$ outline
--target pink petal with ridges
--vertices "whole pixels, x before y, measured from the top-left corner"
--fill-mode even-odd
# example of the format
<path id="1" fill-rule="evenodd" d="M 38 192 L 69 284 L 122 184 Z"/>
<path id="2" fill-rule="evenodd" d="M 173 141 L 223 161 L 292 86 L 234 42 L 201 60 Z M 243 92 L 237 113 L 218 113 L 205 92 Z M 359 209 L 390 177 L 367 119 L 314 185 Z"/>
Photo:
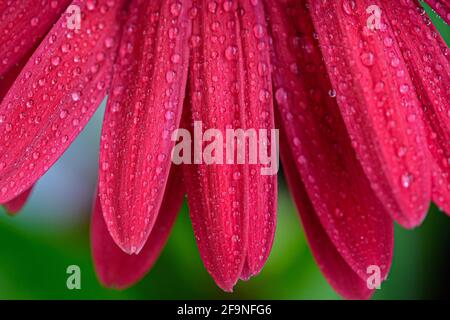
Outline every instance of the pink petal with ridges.
<path id="1" fill-rule="evenodd" d="M 420 224 L 425 217 L 431 196 L 431 178 L 423 123 L 420 114 L 420 105 L 394 33 L 385 15 L 381 14 L 380 23 L 373 30 L 368 27 L 370 21 L 369 17 L 375 13 L 365 12 L 370 6 L 379 4 L 379 1 L 368 0 L 339 2 L 310 0 L 308 4 L 332 85 L 331 92 L 335 95 L 354 148 L 372 187 L 389 213 L 404 227 L 412 228 Z"/>
<path id="2" fill-rule="evenodd" d="M 96 197 L 92 220 L 91 231 L 92 251 L 96 272 L 101 282 L 106 286 L 121 289 L 127 288 L 142 278 L 151 268 L 159 256 L 169 236 L 173 224 L 182 204 L 184 197 L 184 189 L 180 181 L 182 179 L 181 168 L 174 167 L 173 165 L 159 214 L 154 227 L 145 245 L 140 253 L 129 255 L 123 252 L 115 243 L 111 237 L 105 223 L 101 209 L 99 197 Z"/>
<path id="3" fill-rule="evenodd" d="M 171 134 L 179 125 L 185 92 L 189 55 L 188 41 L 190 33 L 190 22 L 186 12 L 190 7 L 188 2 L 181 4 L 164 1 L 141 1 L 132 2 L 128 20 L 124 28 L 118 59 L 115 65 L 111 91 L 108 101 L 101 139 L 99 191 L 104 216 L 109 230 L 115 242 L 127 253 L 139 253 L 146 241 L 158 216 L 171 164 L 171 153 L 174 143 L 171 139 Z"/>
<path id="4" fill-rule="evenodd" d="M 32 54 L 33 49 L 23 57 L 21 61 L 8 70 L 4 75 L 0 76 L 0 103 L 13 84 L 19 74 Z M 26 203 L 28 199 L 31 194 L 33 187 L 31 187 L 27 190 L 26 190 L 11 200 L 3 204 L 4 208 L 6 209 L 8 214 L 13 215 L 21 211 L 23 207 Z"/>
<path id="5" fill-rule="evenodd" d="M 104 97 L 110 81 L 111 62 L 115 57 L 119 17 L 122 1 L 97 1 L 95 6 L 87 5 L 83 2 L 76 1 L 72 4 L 80 6 L 82 14 L 81 30 L 68 30 L 66 23 L 68 16 L 64 14 L 52 29 L 26 65 L 0 105 L 0 202 L 9 201 L 30 187 L 38 178 L 44 174 L 61 155 L 84 127 Z"/>
<path id="6" fill-rule="evenodd" d="M 309 198 L 308 203 L 301 206 L 304 210 L 305 229 L 309 233 L 308 224 L 316 225 L 311 233 L 326 233 L 327 244 L 322 249 L 318 244 L 314 251 L 327 250 L 328 246 L 333 246 L 345 263 L 356 274 L 363 278 L 367 277 L 366 268 L 371 265 L 379 265 L 383 278 L 387 276 L 392 258 L 393 236 L 393 221 L 373 191 L 361 165 L 356 156 L 334 97 L 328 94 L 331 86 L 317 41 L 314 37 L 314 28 L 308 11 L 304 5 L 291 1 L 282 5 L 266 0 L 273 41 L 273 79 L 276 90 L 275 95 L 279 112 L 278 122 L 284 133 L 283 143 L 285 161 L 289 166 L 288 178 L 295 197 L 305 198 L 297 188 L 305 190 Z M 316 240 L 310 237 L 312 243 L 317 243 L 323 240 Z M 318 255 L 327 255 L 318 251 Z M 335 282 L 340 279 L 330 279 Z"/>
<path id="7" fill-rule="evenodd" d="M 383 5 L 390 20 L 407 65 L 423 109 L 423 117 L 425 124 L 427 140 L 432 159 L 432 199 L 449 214 L 450 182 L 450 67 L 449 56 L 450 52 L 447 46 L 428 18 L 419 4 L 413 1 L 395 4 L 387 0 L 382 0 Z"/>
<path id="8" fill-rule="evenodd" d="M 243 59 L 242 66 L 246 71 L 250 81 L 241 78 L 242 84 L 241 104 L 246 106 L 246 128 L 264 129 L 268 130 L 268 140 L 267 151 L 271 154 L 271 147 L 270 142 L 278 137 L 272 137 L 274 125 L 274 117 L 273 113 L 270 54 L 268 49 L 270 45 L 266 23 L 264 9 L 262 3 L 254 4 L 246 0 L 238 2 L 246 14 L 240 15 L 240 27 L 243 33 L 241 38 Z M 275 233 L 277 204 L 277 178 L 278 164 L 271 163 L 273 171 L 267 175 L 262 175 L 261 170 L 268 165 L 254 164 L 249 164 L 249 226 L 246 262 L 240 278 L 246 280 L 260 272 L 270 253 Z M 256 52 L 255 56 L 250 55 Z"/>
<path id="9" fill-rule="evenodd" d="M 190 93 L 191 99 L 190 121 L 202 121 L 204 132 L 209 129 L 217 129 L 226 140 L 226 129 L 273 129 L 273 113 L 268 40 L 261 3 L 254 7 L 247 1 L 239 2 L 241 9 L 237 9 L 238 2 L 230 2 L 218 5 L 214 2 L 202 7 L 198 0 L 191 41 L 192 52 Z M 236 164 L 236 157 L 233 164 L 194 164 L 185 166 L 185 179 L 187 186 L 188 200 L 193 226 L 201 256 L 206 268 L 220 287 L 226 291 L 231 291 L 240 276 L 246 279 L 260 271 L 270 251 L 275 227 L 276 183 L 276 176 L 262 176 L 260 170 L 262 166 L 258 164 L 249 165 L 247 156 L 245 164 Z M 226 155 L 226 146 L 222 152 Z"/>
<path id="10" fill-rule="evenodd" d="M 353 270 L 343 258 L 325 231 L 313 206 L 309 199 L 296 166 L 296 161 L 292 157 L 291 152 L 285 145 L 281 145 L 281 156 L 283 165 L 283 169 L 287 179 L 289 187 L 300 215 L 307 238 L 314 257 L 320 269 L 331 286 L 342 296 L 347 299 L 369 299 L 373 293 L 373 290 L 368 289 L 367 280 L 369 275 L 367 273 L 365 280 Z M 391 237 L 391 241 L 393 241 L 393 234 L 392 229 L 387 236 Z M 388 257 L 392 259 L 392 247 Z"/>
<path id="11" fill-rule="evenodd" d="M 5 73 L 25 56 L 42 38 L 59 18 L 71 0 L 47 1 L 26 0 L 14 1 L 9 1 L 1 0 L 0 5 L 0 76 Z"/>

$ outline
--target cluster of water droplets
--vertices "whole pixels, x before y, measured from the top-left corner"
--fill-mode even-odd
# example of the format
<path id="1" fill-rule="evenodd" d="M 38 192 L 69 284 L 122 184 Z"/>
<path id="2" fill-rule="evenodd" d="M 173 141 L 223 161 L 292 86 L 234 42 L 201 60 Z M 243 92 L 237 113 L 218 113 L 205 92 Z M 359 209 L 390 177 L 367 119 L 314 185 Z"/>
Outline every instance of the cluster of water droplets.
<path id="1" fill-rule="evenodd" d="M 190 74 L 191 78 L 191 120 L 202 120 L 204 130 L 211 128 L 219 129 L 225 137 L 225 129 L 273 129 L 272 87 L 271 89 L 268 35 L 264 19 L 258 18 L 257 11 L 263 12 L 261 2 L 255 1 L 238 5 L 237 1 L 207 1 L 203 8 L 193 7 L 194 25 L 190 43 L 192 59 Z M 193 167 L 188 176 L 189 184 L 199 186 L 198 190 L 189 190 L 188 194 L 194 228 L 199 246 L 207 268 L 218 281 L 236 281 L 239 276 L 245 260 L 250 269 L 249 274 L 242 276 L 248 277 L 259 269 L 267 257 L 273 235 L 275 208 L 275 195 L 276 185 L 273 177 L 261 178 L 259 165 L 199 165 Z M 266 142 L 263 147 L 270 149 L 270 143 Z M 249 250 L 246 258 L 244 254 L 247 245 Z"/>
<path id="2" fill-rule="evenodd" d="M 82 129 L 105 95 L 106 85 L 110 76 L 109 69 L 113 60 L 116 26 L 107 23 L 115 20 L 118 5 L 113 1 L 107 1 L 106 4 L 88 7 L 84 22 L 84 28 L 80 30 L 69 30 L 66 25 L 66 16 L 63 15 L 33 55 L 2 103 L 0 129 L 2 142 L 0 159 L 2 174 L 0 197 L 10 198 L 16 196 L 26 189 L 54 163 Z"/>
<path id="3" fill-rule="evenodd" d="M 333 83 L 336 97 L 348 128 L 352 128 L 349 133 L 352 139 L 352 143 L 375 190 L 389 210 L 395 214 L 399 211 L 420 213 L 425 211 L 425 198 L 430 195 L 419 191 L 426 185 L 427 175 L 427 165 L 423 126 L 420 113 L 420 105 L 415 95 L 407 64 L 404 59 L 404 54 L 399 46 L 398 31 L 393 26 L 395 20 L 384 9 L 379 28 L 374 30 L 367 28 L 365 10 L 361 4 L 349 0 L 341 2 L 341 9 L 346 16 L 344 27 L 348 35 L 340 35 L 338 30 L 332 25 L 327 26 L 331 35 L 322 39 L 325 55 L 330 57 L 327 62 Z M 356 93 L 359 89 L 365 100 L 358 101 Z M 350 58 L 339 57 L 346 52 L 351 54 Z M 327 19 L 334 19 L 331 12 Z M 348 72 L 353 69 L 359 72 Z M 340 36 L 342 41 L 336 41 Z M 398 10 L 408 11 L 403 8 Z"/>
<path id="4" fill-rule="evenodd" d="M 179 124 L 183 102 L 188 59 L 187 35 L 191 22 L 188 16 L 188 8 L 179 1 L 170 1 L 161 6 L 157 3 L 150 4 L 143 2 L 133 8 L 128 14 L 129 18 L 123 29 L 118 60 L 110 92 L 101 139 L 100 172 L 100 196 L 107 225 L 117 243 L 129 253 L 137 253 L 141 249 L 150 233 L 158 215 L 171 165 L 172 134 Z"/>
<path id="5" fill-rule="evenodd" d="M 10 3 L 3 4 L 6 8 L 2 13 L 0 17 L 1 24 L 3 28 L 0 32 L 0 42 L 2 45 L 0 48 L 0 74 L 16 63 L 29 51 L 46 31 L 62 12 L 69 1 L 67 0 L 38 0 L 31 8 L 28 2 L 16 1 L 14 4 Z"/>

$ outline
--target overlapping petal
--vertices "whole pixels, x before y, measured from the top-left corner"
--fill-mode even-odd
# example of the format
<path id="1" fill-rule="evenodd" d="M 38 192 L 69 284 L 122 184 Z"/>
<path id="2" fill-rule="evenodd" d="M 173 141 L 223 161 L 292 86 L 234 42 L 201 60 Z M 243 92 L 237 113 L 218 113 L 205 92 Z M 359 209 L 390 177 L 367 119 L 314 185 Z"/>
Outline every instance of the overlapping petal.
<path id="1" fill-rule="evenodd" d="M 383 10 L 388 17 L 400 47 L 423 109 L 423 118 L 426 125 L 426 136 L 432 159 L 432 199 L 449 214 L 450 180 L 450 67 L 449 56 L 450 52 L 444 41 L 436 30 L 420 5 L 414 1 L 401 2 L 397 5 L 387 0 L 381 1 Z"/>
<path id="2" fill-rule="evenodd" d="M 158 217 L 145 245 L 140 253 L 129 255 L 123 252 L 116 244 L 111 237 L 104 220 L 101 208 L 99 197 L 96 196 L 92 219 L 91 232 L 92 252 L 96 271 L 100 280 L 104 285 L 121 289 L 128 287 L 138 281 L 145 275 L 155 262 L 163 248 L 167 240 L 178 212 L 182 204 L 184 196 L 184 189 L 180 182 L 182 178 L 182 172 L 181 168 L 173 166 L 171 170 L 170 177 L 165 193 Z"/>
<path id="3" fill-rule="evenodd" d="M 4 74 L 25 56 L 44 36 L 64 11 L 70 2 L 70 0 L 47 1 L 28 0 L 14 1 L 1 0 L 0 3 L 0 66 L 0 76 Z"/>
<path id="4" fill-rule="evenodd" d="M 265 149 L 270 159 L 266 159 L 266 164 L 262 158 L 257 159 L 258 164 L 249 164 L 249 223 L 247 255 L 245 264 L 241 274 L 241 279 L 247 279 L 259 273 L 264 265 L 270 253 L 274 237 L 276 224 L 277 198 L 278 146 L 278 135 L 274 129 L 274 118 L 272 98 L 271 69 L 269 46 L 269 38 L 266 23 L 264 9 L 262 4 L 251 4 L 251 1 L 240 1 L 239 5 L 243 13 L 240 17 L 241 40 L 243 58 L 242 65 L 247 74 L 241 72 L 240 84 L 247 84 L 241 88 L 241 104 L 245 106 L 243 110 L 247 113 L 245 119 L 247 129 L 252 128 L 257 129 L 258 139 L 258 149 Z M 267 130 L 267 141 L 263 140 L 265 134 L 258 129 Z M 247 79 L 241 77 L 246 75 Z"/>
<path id="5" fill-rule="evenodd" d="M 329 235 L 325 230 L 313 206 L 308 197 L 303 183 L 298 171 L 295 159 L 292 157 L 292 153 L 286 145 L 281 145 L 281 156 L 283 165 L 283 169 L 287 179 L 290 191 L 292 195 L 300 215 L 306 235 L 314 257 L 316 260 L 320 269 L 330 284 L 339 294 L 348 299 L 368 299 L 372 295 L 373 290 L 368 289 L 367 280 L 360 277 L 354 269 L 350 267 L 336 248 L 335 244 L 331 241 Z M 393 237 L 392 231 L 387 236 Z M 388 255 L 392 257 L 392 250 Z"/>
<path id="6" fill-rule="evenodd" d="M 156 1 L 136 0 L 131 3 L 128 20 L 124 28 L 117 61 L 115 65 L 111 93 L 108 100 L 101 139 L 99 191 L 103 212 L 107 226 L 115 242 L 127 253 L 139 253 L 146 241 L 157 219 L 163 197 L 171 163 L 170 154 L 174 143 L 171 139 L 172 132 L 177 129 L 180 121 L 185 91 L 189 56 L 188 51 L 188 41 L 190 33 L 190 25 L 188 16 L 189 2 L 180 3 L 167 1 Z"/>
<path id="7" fill-rule="evenodd" d="M 385 15 L 379 13 L 379 8 L 373 7 L 378 1 L 329 1 L 309 0 L 308 4 L 333 88 L 331 94 L 335 95 L 354 148 L 372 187 L 390 214 L 402 225 L 409 228 L 419 225 L 425 217 L 431 196 L 431 186 L 430 169 L 423 125 L 420 113 L 420 104 L 415 93 L 414 87 L 393 30 Z"/>
<path id="8" fill-rule="evenodd" d="M 68 15 L 63 15 L 36 50 L 4 98 L 0 106 L 0 202 L 7 202 L 28 189 L 60 156 L 83 128 L 104 97 L 110 81 L 110 71 L 118 40 L 119 18 L 123 2 L 103 0 L 94 3 L 90 2 L 74 1 L 73 4 L 80 7 L 82 14 L 81 28 L 77 30 L 68 29 L 67 23 Z"/>
<path id="9" fill-rule="evenodd" d="M 0 104 L 3 99 L 27 62 L 32 54 L 34 47 L 23 58 L 12 67 L 4 74 L 0 78 Z M 27 190 L 26 190 L 14 198 L 5 203 L 1 204 L 7 211 L 8 214 L 12 215 L 17 213 L 23 208 L 27 201 L 32 191 L 33 187 L 31 187 Z"/>
<path id="10" fill-rule="evenodd" d="M 226 129 L 258 130 L 263 129 L 269 130 L 273 128 L 272 86 L 270 79 L 269 43 L 261 3 L 244 1 L 205 4 L 201 1 L 196 1 L 193 10 L 193 35 L 191 39 L 192 55 L 190 71 L 191 79 L 190 87 L 191 109 L 188 115 L 190 122 L 201 121 L 203 131 L 211 129 L 209 140 L 217 146 L 215 153 L 218 159 L 224 159 L 221 153 L 226 154 L 226 147 L 221 145 L 218 137 L 226 137 Z M 249 164 L 247 152 L 245 163 L 240 165 L 236 157 L 226 164 L 220 164 L 216 162 L 209 164 L 203 162 L 185 166 L 185 174 L 191 218 L 201 256 L 208 271 L 220 287 L 229 292 L 240 277 L 247 278 L 259 272 L 265 261 L 271 248 L 275 225 L 276 185 L 276 175 L 261 175 L 261 164 Z M 270 142 L 267 146 L 259 145 L 271 149 Z M 233 151 L 238 152 L 235 143 Z M 202 142 L 194 141 L 197 146 Z"/>
<path id="11" fill-rule="evenodd" d="M 350 289 L 341 283 L 342 279 L 336 279 L 340 269 L 352 269 L 343 272 L 353 278 L 359 276 L 355 289 L 360 289 L 367 276 L 367 268 L 372 265 L 380 266 L 383 278 L 387 276 L 391 264 L 393 245 L 393 222 L 373 191 L 353 148 L 343 120 L 340 114 L 334 94 L 328 94 L 332 87 L 326 71 L 318 44 L 314 36 L 314 28 L 307 7 L 295 1 L 287 1 L 283 5 L 267 0 L 266 4 L 273 37 L 273 77 L 276 90 L 275 97 L 277 101 L 279 126 L 283 129 L 283 163 L 288 166 L 286 174 L 304 222 L 314 252 L 331 283 L 345 291 Z M 326 263 L 335 263 L 339 266 L 334 274 L 334 266 Z M 359 293 L 362 297 L 368 294 L 367 290 L 363 290 Z M 326 252 L 332 246 L 335 253 Z M 310 200 L 305 200 L 305 191 Z M 345 268 L 339 267 L 345 264 Z"/>

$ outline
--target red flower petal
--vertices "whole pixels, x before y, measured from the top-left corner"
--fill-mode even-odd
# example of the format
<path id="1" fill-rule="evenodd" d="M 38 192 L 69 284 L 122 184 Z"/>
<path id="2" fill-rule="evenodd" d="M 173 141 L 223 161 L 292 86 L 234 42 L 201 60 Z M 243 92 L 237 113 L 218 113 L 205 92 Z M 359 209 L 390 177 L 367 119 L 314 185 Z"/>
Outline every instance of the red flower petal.
<path id="1" fill-rule="evenodd" d="M 188 6 L 165 1 L 142 1 L 134 1 L 131 7 L 128 21 L 124 28 L 119 54 L 106 111 L 101 142 L 99 192 L 105 219 L 109 230 L 115 242 L 127 253 L 139 253 L 151 231 L 156 220 L 162 201 L 171 163 L 170 153 L 174 144 L 171 138 L 171 133 L 178 128 L 185 92 L 189 56 L 188 51 L 188 38 L 190 33 L 187 14 Z"/>
<path id="2" fill-rule="evenodd" d="M 305 229 L 310 235 L 310 242 L 316 245 L 315 251 L 325 250 L 333 245 L 348 267 L 362 278 L 367 277 L 366 270 L 369 265 L 379 265 L 385 278 L 391 265 L 393 238 L 393 222 L 374 193 L 353 149 L 335 99 L 327 94 L 331 86 L 317 41 L 314 38 L 314 28 L 308 11 L 304 5 L 293 1 L 281 5 L 267 0 L 266 5 L 270 19 L 274 53 L 274 67 L 273 76 L 279 113 L 278 119 L 285 135 L 283 140 L 284 156 L 289 167 L 287 174 L 297 202 L 302 202 L 304 191 L 298 191 L 304 188 L 310 200 L 299 208 L 305 222 Z M 312 234 L 326 232 L 319 236 L 328 240 L 312 239 Z M 320 249 L 320 241 L 328 242 Z M 313 225 L 313 231 L 308 230 L 309 223 Z M 320 252 L 316 255 L 327 255 Z"/>
<path id="3" fill-rule="evenodd" d="M 97 2 L 96 6 L 88 6 L 78 1 L 73 3 L 80 6 L 83 17 L 80 30 L 69 30 L 66 25 L 68 15 L 62 16 L 30 59 L 0 105 L 0 202 L 9 201 L 30 187 L 62 154 L 83 128 L 104 97 L 108 86 L 111 63 L 114 57 L 118 26 L 117 21 L 122 1 L 113 2 L 104 0 Z"/>
<path id="4" fill-rule="evenodd" d="M 3 75 L 34 47 L 48 31 L 52 25 L 56 22 L 71 0 L 49 1 L 22 0 L 20 1 L 4 1 L 0 2 L 0 37 L 0 71 L 0 75 Z"/>
<path id="5" fill-rule="evenodd" d="M 423 124 L 420 117 L 420 106 L 414 91 L 413 85 L 393 31 L 382 12 L 378 26 L 380 30 L 370 30 L 371 16 L 377 23 L 376 14 L 365 12 L 374 4 L 372 0 L 335 2 L 310 0 L 311 15 L 316 29 L 323 54 L 336 98 L 354 147 L 373 188 L 386 208 L 399 223 L 406 227 L 415 227 L 423 221 L 429 205 L 431 189 L 430 168 L 424 136 Z"/>
<path id="6" fill-rule="evenodd" d="M 25 57 L 2 76 L 0 76 L 0 103 L 12 85 L 22 69 L 30 57 L 33 52 L 29 52 Z M 21 210 L 26 203 L 32 191 L 33 187 L 28 188 L 30 189 L 24 191 L 20 195 L 5 203 L 3 205 L 9 214 L 13 215 Z"/>
<path id="7" fill-rule="evenodd" d="M 193 10 L 196 15 L 194 19 L 193 35 L 191 39 L 192 52 L 191 73 L 191 109 L 190 120 L 202 122 L 203 130 L 215 129 L 226 144 L 226 129 L 254 129 L 260 138 L 259 129 L 273 129 L 273 112 L 270 76 L 269 45 L 261 4 L 252 5 L 246 1 L 241 1 L 239 10 L 236 2 L 226 2 L 222 7 L 213 2 L 202 9 L 200 5 Z M 220 287 L 227 291 L 231 291 L 239 277 L 246 278 L 258 273 L 262 267 L 270 251 L 275 227 L 276 179 L 274 175 L 262 175 L 260 162 L 250 165 L 247 156 L 245 163 L 237 164 L 236 157 L 232 164 L 194 164 L 185 166 L 185 178 L 187 185 L 188 199 L 191 217 L 201 256 L 206 268 Z M 216 154 L 220 161 L 226 156 L 226 146 L 222 150 L 224 157 Z M 218 141 L 217 135 L 213 135 L 210 141 Z"/>
<path id="8" fill-rule="evenodd" d="M 19 212 L 23 207 L 26 203 L 28 199 L 31 194 L 33 187 L 32 187 L 25 191 L 15 198 L 6 203 L 2 204 L 4 206 L 8 213 L 12 215 Z"/>
<path id="9" fill-rule="evenodd" d="M 122 289 L 128 287 L 141 279 L 153 265 L 159 256 L 167 240 L 178 212 L 182 205 L 184 194 L 184 190 L 180 182 L 182 178 L 181 169 L 173 166 L 171 172 L 169 180 L 159 214 L 154 227 L 145 245 L 139 254 L 128 255 L 121 250 L 115 243 L 111 237 L 106 226 L 101 209 L 99 197 L 96 197 L 95 205 L 93 213 L 91 230 L 92 248 L 92 252 L 96 271 L 100 280 L 105 286 L 118 288 Z"/>
<path id="10" fill-rule="evenodd" d="M 289 150 L 282 144 L 281 151 L 284 172 L 287 178 L 290 190 L 297 206 L 310 247 L 320 269 L 332 287 L 343 297 L 349 299 L 367 299 L 371 297 L 373 290 L 368 289 L 367 282 L 356 273 L 348 264 L 336 248 L 330 239 L 328 234 L 324 229 L 316 212 L 312 204 L 309 200 L 304 186 L 296 168 L 296 163 L 292 157 Z M 389 253 L 389 259 L 392 259 L 392 247 Z M 389 233 L 392 242 L 393 239 L 392 229 Z"/>
<path id="11" fill-rule="evenodd" d="M 272 137 L 274 124 L 271 76 L 270 71 L 270 60 L 269 47 L 269 40 L 264 11 L 262 3 L 252 5 L 250 1 L 241 1 L 240 6 L 245 13 L 240 16 L 240 27 L 245 36 L 241 36 L 242 52 L 244 56 L 243 66 L 249 77 L 249 84 L 242 89 L 241 104 L 245 106 L 243 110 L 247 113 L 246 128 L 264 129 L 268 130 L 268 142 L 272 141 L 272 138 L 278 139 L 278 136 Z M 255 164 L 249 164 L 249 225 L 246 263 L 242 271 L 241 278 L 245 280 L 258 274 L 263 267 L 270 253 L 275 233 L 277 204 L 277 188 L 278 154 L 276 154 L 276 163 L 271 163 L 273 171 L 267 175 L 261 175 L 262 170 L 267 165 Z M 272 145 L 266 146 L 270 154 Z M 248 81 L 241 78 L 244 84 Z M 253 57 L 253 52 L 258 53 Z M 268 93 L 270 98 L 266 100 Z"/>
<path id="12" fill-rule="evenodd" d="M 434 201 L 449 214 L 450 181 L 450 72 L 449 49 L 426 15 L 420 5 L 414 2 L 403 2 L 396 4 L 387 0 L 383 0 L 383 4 L 399 43 L 419 98 L 423 108 L 423 116 L 426 127 L 428 145 L 433 158 L 432 183 L 432 196 Z"/>
<path id="13" fill-rule="evenodd" d="M 425 0 L 426 3 L 435 10 L 437 14 L 442 17 L 443 20 L 448 24 L 450 24 L 450 1 L 448 0 Z"/>

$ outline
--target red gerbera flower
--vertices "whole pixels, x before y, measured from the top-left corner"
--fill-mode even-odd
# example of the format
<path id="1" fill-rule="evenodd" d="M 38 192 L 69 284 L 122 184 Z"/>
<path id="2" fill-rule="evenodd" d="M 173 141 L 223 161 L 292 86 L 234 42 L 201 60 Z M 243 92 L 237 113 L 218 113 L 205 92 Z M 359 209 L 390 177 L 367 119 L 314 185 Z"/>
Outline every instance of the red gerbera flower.
<path id="1" fill-rule="evenodd" d="M 92 235 L 94 261 L 100 280 L 108 286 L 125 287 L 140 279 L 156 260 L 168 236 L 186 190 L 195 235 L 204 265 L 220 287 L 230 292 L 239 278 L 246 279 L 259 273 L 270 253 L 275 229 L 277 197 L 277 177 L 257 174 L 260 164 L 227 165 L 212 164 L 172 165 L 170 154 L 175 143 L 169 137 L 181 124 L 192 130 L 193 121 L 202 121 L 204 129 L 215 128 L 222 132 L 230 128 L 280 129 L 283 167 L 316 260 L 332 286 L 346 298 L 369 298 L 373 290 L 367 287 L 367 267 L 380 266 L 382 280 L 389 273 L 393 249 L 393 219 L 409 229 L 422 223 L 431 200 L 450 213 L 450 164 L 449 51 L 417 0 L 360 0 L 271 1 L 267 0 L 73 0 L 12 1 L 0 0 L 0 202 L 13 212 L 20 209 L 35 182 L 49 169 L 81 131 L 105 96 L 109 95 L 100 146 L 99 185 L 93 214 Z M 448 23 L 449 1 L 428 1 Z M 369 22 L 368 7 L 378 8 L 376 29 Z M 78 29 L 68 24 L 77 8 L 81 14 Z"/>

